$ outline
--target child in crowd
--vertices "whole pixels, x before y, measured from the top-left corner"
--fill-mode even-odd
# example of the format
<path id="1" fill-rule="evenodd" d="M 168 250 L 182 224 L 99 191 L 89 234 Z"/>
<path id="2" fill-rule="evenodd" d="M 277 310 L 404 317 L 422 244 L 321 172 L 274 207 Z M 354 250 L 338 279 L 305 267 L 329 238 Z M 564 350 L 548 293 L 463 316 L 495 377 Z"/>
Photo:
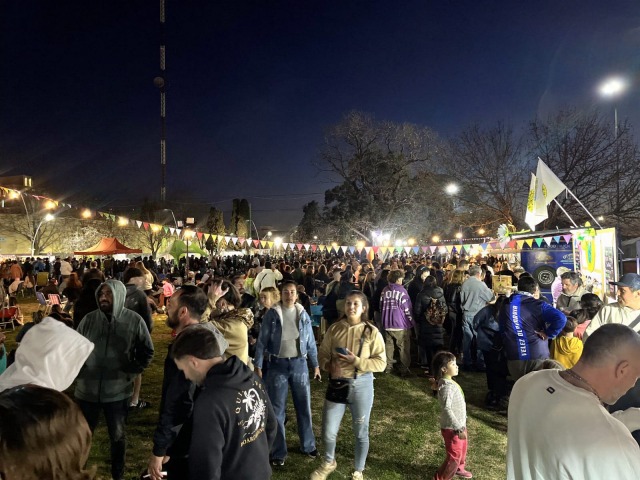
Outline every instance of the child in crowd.
<path id="1" fill-rule="evenodd" d="M 464 478 L 472 478 L 472 474 L 465 469 L 468 441 L 466 425 L 466 407 L 464 394 L 460 386 L 452 378 L 458 375 L 458 367 L 456 363 L 456 357 L 450 352 L 443 351 L 435 354 L 432 370 L 438 383 L 438 398 L 441 406 L 440 423 L 446 451 L 446 458 L 434 476 L 434 480 L 449 480 L 456 476 Z"/>
<path id="2" fill-rule="evenodd" d="M 577 322 L 575 318 L 569 316 L 563 329 L 559 336 L 552 340 L 551 345 L 551 358 L 557 361 L 568 369 L 572 368 L 578 361 L 583 351 L 583 344 L 581 340 L 574 335 L 577 327 Z"/>
<path id="3" fill-rule="evenodd" d="M 586 329 L 603 304 L 602 300 L 597 295 L 590 293 L 585 293 L 580 300 L 580 309 L 575 310 L 570 313 L 570 316 L 576 319 L 577 323 L 577 327 L 574 335 L 581 340 Z"/>

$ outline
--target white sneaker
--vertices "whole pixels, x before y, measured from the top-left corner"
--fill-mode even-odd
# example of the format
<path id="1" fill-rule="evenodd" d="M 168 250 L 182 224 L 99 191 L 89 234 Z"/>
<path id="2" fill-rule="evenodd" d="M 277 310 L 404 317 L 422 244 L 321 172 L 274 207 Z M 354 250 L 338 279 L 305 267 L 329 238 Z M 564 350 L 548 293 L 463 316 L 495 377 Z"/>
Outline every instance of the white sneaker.
<path id="1" fill-rule="evenodd" d="M 359 471 L 354 471 L 352 474 L 352 480 L 364 480 L 363 473 Z"/>
<path id="2" fill-rule="evenodd" d="M 325 480 L 337 467 L 337 463 L 335 460 L 331 463 L 327 463 L 326 461 L 322 461 L 321 466 L 316 469 L 311 475 L 309 480 Z"/>

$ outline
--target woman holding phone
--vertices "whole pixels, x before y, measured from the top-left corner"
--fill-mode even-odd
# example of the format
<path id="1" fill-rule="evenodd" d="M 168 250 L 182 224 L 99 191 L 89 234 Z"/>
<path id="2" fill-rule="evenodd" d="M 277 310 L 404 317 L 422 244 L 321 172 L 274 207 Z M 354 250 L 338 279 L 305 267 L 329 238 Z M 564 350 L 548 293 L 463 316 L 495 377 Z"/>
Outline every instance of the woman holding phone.
<path id="1" fill-rule="evenodd" d="M 351 391 L 347 403 L 337 403 L 325 399 L 323 411 L 323 440 L 325 451 L 322 465 L 311 474 L 311 480 L 325 480 L 337 467 L 335 453 L 337 434 L 345 411 L 348 405 L 352 416 L 352 426 L 355 438 L 355 468 L 351 478 L 355 480 L 362 479 L 369 447 L 369 419 L 374 397 L 373 380 L 373 372 L 382 372 L 386 367 L 386 358 L 384 341 L 378 329 L 368 321 L 368 298 L 359 290 L 353 290 L 345 297 L 345 315 L 327 330 L 318 353 L 320 369 L 330 372 L 330 379 L 352 379 Z"/>

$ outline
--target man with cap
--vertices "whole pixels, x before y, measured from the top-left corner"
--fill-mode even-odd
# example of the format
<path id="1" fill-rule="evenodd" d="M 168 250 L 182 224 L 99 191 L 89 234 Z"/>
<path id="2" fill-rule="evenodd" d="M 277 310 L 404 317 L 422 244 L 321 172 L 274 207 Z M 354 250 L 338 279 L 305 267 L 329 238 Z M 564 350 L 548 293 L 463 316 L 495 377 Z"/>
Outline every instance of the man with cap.
<path id="1" fill-rule="evenodd" d="M 622 323 L 640 334 L 640 275 L 632 273 L 627 273 L 622 276 L 618 282 L 608 282 L 612 285 L 617 285 L 617 302 L 603 306 L 590 323 L 583 336 L 583 341 L 586 341 L 589 335 L 593 334 L 597 329 L 606 324 L 615 323 Z M 612 412 L 623 410 L 632 407 L 640 407 L 640 383 L 636 383 L 636 385 L 623 396 L 613 405 L 608 408 Z M 634 438 L 640 445 L 640 430 L 632 432 Z"/>
<path id="2" fill-rule="evenodd" d="M 556 303 L 563 291 L 562 282 L 562 277 L 561 279 L 562 274 L 572 271 L 568 267 L 561 266 L 556 269 L 556 276 L 550 287 L 552 298 L 553 305 L 555 306 Z"/>

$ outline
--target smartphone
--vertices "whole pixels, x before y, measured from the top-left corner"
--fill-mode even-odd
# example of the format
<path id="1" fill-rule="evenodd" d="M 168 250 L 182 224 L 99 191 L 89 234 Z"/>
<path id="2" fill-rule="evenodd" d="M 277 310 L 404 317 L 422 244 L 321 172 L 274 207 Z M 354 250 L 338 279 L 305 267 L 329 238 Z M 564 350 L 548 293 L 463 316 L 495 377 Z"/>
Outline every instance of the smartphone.
<path id="1" fill-rule="evenodd" d="M 343 347 L 339 347 L 335 349 L 336 352 L 341 354 L 344 355 L 348 355 L 348 351 Z"/>

